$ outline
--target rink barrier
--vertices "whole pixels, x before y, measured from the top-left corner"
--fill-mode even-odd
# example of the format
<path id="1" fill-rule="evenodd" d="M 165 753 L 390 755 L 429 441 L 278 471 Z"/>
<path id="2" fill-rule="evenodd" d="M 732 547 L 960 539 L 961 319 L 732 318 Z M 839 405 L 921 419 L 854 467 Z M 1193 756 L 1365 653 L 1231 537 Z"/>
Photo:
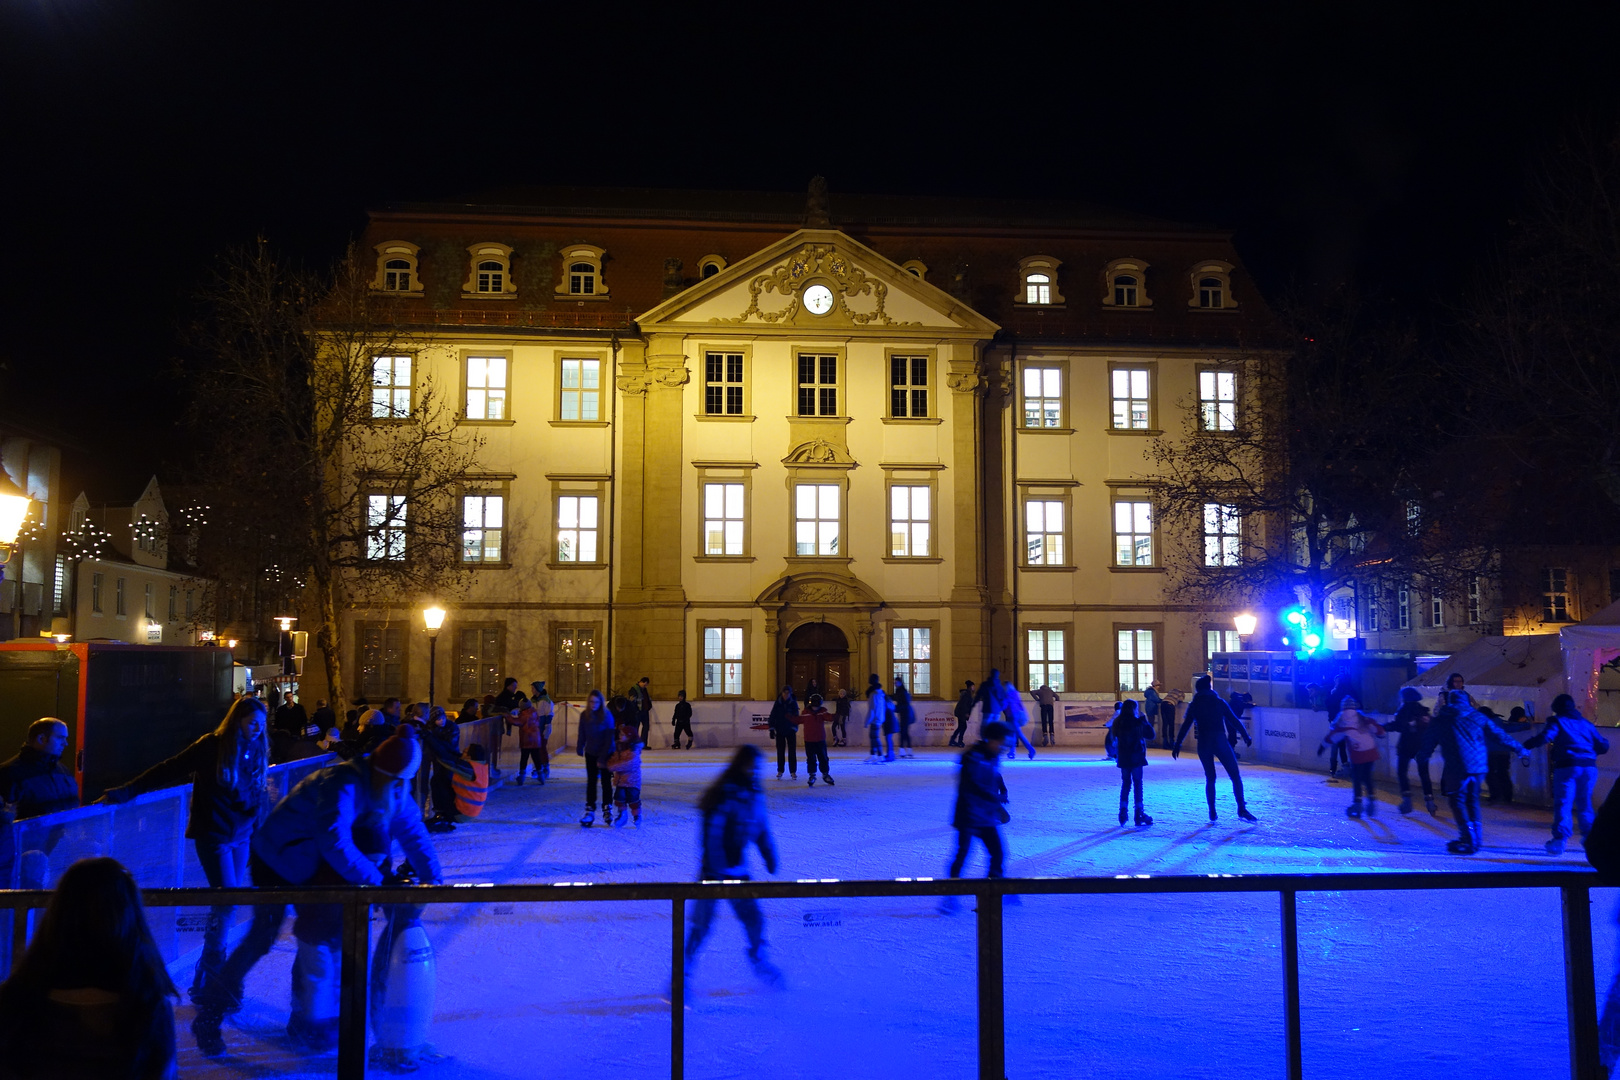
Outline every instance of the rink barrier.
<path id="1" fill-rule="evenodd" d="M 888 881 L 803 880 L 609 884 L 558 882 L 547 885 L 450 884 L 433 886 L 272 889 L 144 889 L 144 903 L 154 908 L 320 903 L 343 904 L 338 1080 L 365 1080 L 370 905 L 668 901 L 671 920 L 671 1079 L 684 1080 L 685 968 L 685 903 L 696 898 L 777 900 L 794 899 L 972 896 L 975 900 L 979 1080 L 1005 1080 L 1005 1033 L 1003 899 L 1009 895 L 1142 895 L 1168 893 L 1277 893 L 1280 899 L 1281 943 L 1284 984 L 1286 1077 L 1303 1080 L 1297 895 L 1318 892 L 1558 889 L 1560 893 L 1571 1080 L 1596 1080 L 1601 1075 L 1590 890 L 1606 884 L 1592 871 L 1549 870 L 1545 871 L 1417 872 L 1322 874 L 1157 876 L 1143 874 L 1093 878 L 899 879 Z M 0 909 L 26 913 L 49 903 L 50 891 L 0 890 Z M 12 917 L 13 957 L 23 955 L 31 918 Z"/>

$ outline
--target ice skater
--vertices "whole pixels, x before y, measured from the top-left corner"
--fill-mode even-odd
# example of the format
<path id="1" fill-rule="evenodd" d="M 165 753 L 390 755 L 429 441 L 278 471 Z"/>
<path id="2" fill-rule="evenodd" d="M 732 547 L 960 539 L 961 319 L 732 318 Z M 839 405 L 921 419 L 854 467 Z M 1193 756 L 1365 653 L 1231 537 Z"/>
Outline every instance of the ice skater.
<path id="1" fill-rule="evenodd" d="M 612 788 L 611 771 L 604 766 L 605 759 L 613 752 L 615 722 L 609 715 L 602 693 L 593 689 L 588 696 L 586 708 L 582 709 L 577 720 L 576 754 L 584 757 L 586 768 L 585 812 L 579 823 L 587 827 L 594 824 L 598 784 L 600 788 L 605 823 L 612 823 Z"/>
<path id="2" fill-rule="evenodd" d="M 783 779 L 785 769 L 791 770 L 791 777 L 796 780 L 797 774 L 797 723 L 798 705 L 791 685 L 784 685 L 772 707 L 768 720 L 768 731 L 776 745 L 777 755 L 777 780 Z"/>
<path id="3" fill-rule="evenodd" d="M 1143 770 L 1148 762 L 1146 750 L 1154 735 L 1154 728 L 1151 719 L 1139 712 L 1135 701 L 1127 699 L 1121 702 L 1119 711 L 1114 718 L 1112 731 L 1116 742 L 1116 763 L 1121 773 L 1119 824 L 1126 825 L 1128 814 L 1127 798 L 1134 787 L 1135 802 L 1135 826 L 1148 826 L 1153 824 L 1153 818 L 1145 813 L 1143 799 Z"/>
<path id="4" fill-rule="evenodd" d="M 641 716 L 635 706 L 626 697 L 615 698 L 610 710 L 616 718 L 614 733 L 614 748 L 604 763 L 612 777 L 614 804 L 619 812 L 614 827 L 625 827 L 628 818 L 633 816 L 634 824 L 638 829 L 642 822 L 641 800 L 642 768 Z"/>
<path id="5" fill-rule="evenodd" d="M 1172 751 L 1173 758 L 1178 758 L 1183 743 L 1190 729 L 1197 727 L 1198 754 L 1206 776 L 1206 796 L 1210 821 L 1218 820 L 1215 802 L 1216 778 L 1214 763 L 1219 760 L 1231 781 L 1239 819 L 1253 823 L 1258 819 L 1247 810 L 1240 771 L 1231 745 L 1226 736 L 1228 718 L 1234 720 L 1247 743 L 1253 743 L 1241 721 L 1232 716 L 1230 707 L 1213 692 L 1211 676 L 1204 674 L 1196 678 L 1194 697 L 1187 707 L 1185 716 Z"/>
<path id="6" fill-rule="evenodd" d="M 1343 744 L 1347 753 L 1353 786 L 1353 802 L 1346 812 L 1349 817 L 1360 817 L 1363 813 L 1363 788 L 1366 793 L 1365 814 L 1375 816 L 1377 803 L 1373 785 L 1373 767 L 1380 755 L 1377 740 L 1386 737 L 1383 727 L 1361 713 L 1359 703 L 1355 698 L 1346 696 L 1342 701 L 1339 712 L 1332 727 L 1319 745 L 1317 752 L 1319 757 L 1330 745 Z"/>
<path id="7" fill-rule="evenodd" d="M 1030 760 L 1036 756 L 1036 750 L 1024 733 L 1024 727 L 1028 721 L 1028 714 L 1018 690 L 1004 681 L 998 669 L 992 669 L 979 690 L 977 699 L 981 706 L 981 727 L 998 715 L 1010 730 L 1010 742 L 1007 748 L 1009 758 L 1016 757 L 1017 746 L 1021 743 L 1026 749 Z"/>
<path id="8" fill-rule="evenodd" d="M 820 694 L 811 694 L 808 698 L 803 713 L 800 718 L 800 725 L 803 730 L 809 787 L 815 787 L 818 764 L 826 786 L 835 786 L 830 773 L 827 749 L 826 721 L 828 714 Z"/>
<path id="9" fill-rule="evenodd" d="M 840 687 L 834 705 L 832 725 L 833 745 L 841 747 L 847 745 L 847 727 L 851 712 L 852 701 L 846 688 Z"/>
<path id="10" fill-rule="evenodd" d="M 673 708 L 673 725 L 672 748 L 679 749 L 681 735 L 684 729 L 687 740 L 686 749 L 691 749 L 695 740 L 691 724 L 693 709 L 687 698 L 685 689 L 678 691 L 676 703 Z"/>
<path id="11" fill-rule="evenodd" d="M 1512 777 L 1512 754 L 1493 744 L 1488 751 L 1488 767 L 1486 783 L 1488 794 L 1487 804 L 1513 804 L 1514 788 Z M 1505 720 L 1488 708 L 1480 706 L 1480 711 L 1499 724 L 1504 731 L 1515 735 L 1531 730 L 1534 726 L 1523 706 L 1514 706 Z"/>
<path id="12" fill-rule="evenodd" d="M 1392 720 L 1384 726 L 1386 731 L 1396 732 L 1399 736 L 1397 744 L 1397 770 L 1401 799 L 1400 814 L 1410 814 L 1413 809 L 1409 772 L 1409 768 L 1415 759 L 1426 808 L 1431 815 L 1437 815 L 1437 805 L 1433 795 L 1429 755 L 1421 752 L 1425 732 L 1431 719 L 1430 709 L 1422 703 L 1419 691 L 1411 687 L 1405 687 L 1400 691 L 1402 703 Z"/>
<path id="13" fill-rule="evenodd" d="M 891 762 L 895 759 L 893 737 L 896 725 L 892 713 L 892 705 L 883 689 L 878 675 L 871 673 L 867 690 L 868 704 L 866 723 L 870 737 L 870 752 L 868 763 Z M 887 744 L 887 754 L 880 742 L 880 732 Z"/>
<path id="14" fill-rule="evenodd" d="M 765 758 L 756 746 L 740 745 L 723 774 L 705 791 L 698 804 L 702 816 L 700 881 L 750 880 L 746 855 L 750 846 L 758 846 L 768 872 L 775 876 L 778 865 L 777 851 L 767 821 L 762 779 Z M 748 935 L 748 956 L 756 975 L 771 985 L 781 984 L 783 974 L 765 957 L 764 920 L 757 899 L 741 898 L 729 901 Z M 690 981 L 698 953 L 710 929 L 717 900 L 701 896 L 692 902 L 691 924 L 685 948 L 685 977 Z"/>
<path id="15" fill-rule="evenodd" d="M 1254 706 L 1252 695 L 1244 692 L 1234 691 L 1229 696 L 1228 703 L 1236 720 L 1242 720 L 1246 718 L 1247 710 Z M 1237 727 L 1229 723 L 1227 727 L 1227 733 L 1228 741 L 1235 747 L 1240 735 Z M 1236 757 L 1241 761 L 1241 754 L 1234 753 Z"/>
<path id="16" fill-rule="evenodd" d="M 541 726 L 542 750 L 545 760 L 540 766 L 540 779 L 547 782 L 550 777 L 550 756 L 549 741 L 552 736 L 555 705 L 548 692 L 544 679 L 531 682 L 532 695 L 531 700 Z"/>
<path id="17" fill-rule="evenodd" d="M 520 761 L 516 776 L 516 785 L 521 786 L 528 774 L 529 762 L 533 762 L 533 778 L 542 786 L 546 781 L 546 775 L 549 770 L 549 759 L 546 747 L 548 717 L 543 720 L 533 701 L 525 699 L 512 711 L 511 720 L 519 735 Z"/>
<path id="18" fill-rule="evenodd" d="M 1424 750 L 1430 752 L 1438 746 L 1443 759 L 1442 790 L 1447 794 L 1460 837 L 1447 845 L 1447 850 L 1455 854 L 1475 854 L 1483 845 L 1480 812 L 1480 790 L 1487 768 L 1487 741 L 1493 739 L 1528 758 L 1530 752 L 1474 707 L 1466 690 L 1447 691 L 1445 704 L 1429 725 L 1425 735 Z"/>
<path id="19" fill-rule="evenodd" d="M 949 740 L 947 745 L 965 748 L 965 733 L 975 704 L 974 683 L 969 679 L 965 684 L 954 710 L 957 727 Z"/>
<path id="20" fill-rule="evenodd" d="M 909 758 L 914 757 L 909 729 L 915 721 L 915 713 L 910 693 L 903 679 L 897 676 L 894 681 L 893 707 L 899 738 L 898 744 L 899 756 Z"/>
<path id="21" fill-rule="evenodd" d="M 999 826 L 1011 820 L 1007 810 L 1008 793 L 999 769 L 1001 755 L 1012 732 L 1008 724 L 993 720 L 981 725 L 981 740 L 961 755 L 956 800 L 951 822 L 956 832 L 956 849 L 948 871 L 949 878 L 960 878 L 973 840 L 977 839 L 985 845 L 989 859 L 988 879 L 1003 878 L 1005 850 Z M 939 910 L 945 914 L 955 913 L 960 903 L 957 896 L 948 894 L 940 899 Z"/>
<path id="22" fill-rule="evenodd" d="M 1034 697 L 1039 706 L 1041 731 L 1041 743 L 1043 747 L 1055 743 L 1055 705 L 1058 699 L 1056 694 L 1049 685 L 1043 685 L 1035 692 Z"/>
<path id="23" fill-rule="evenodd" d="M 1524 742 L 1527 750 L 1548 743 L 1555 799 L 1552 827 L 1552 839 L 1544 846 L 1550 855 L 1561 855 L 1572 833 L 1571 818 L 1578 827 L 1584 840 L 1589 835 L 1594 819 L 1592 795 L 1597 778 L 1597 757 L 1607 753 L 1610 747 L 1608 740 L 1578 711 L 1570 694 L 1559 694 L 1552 703 L 1553 715 L 1544 729 Z"/>

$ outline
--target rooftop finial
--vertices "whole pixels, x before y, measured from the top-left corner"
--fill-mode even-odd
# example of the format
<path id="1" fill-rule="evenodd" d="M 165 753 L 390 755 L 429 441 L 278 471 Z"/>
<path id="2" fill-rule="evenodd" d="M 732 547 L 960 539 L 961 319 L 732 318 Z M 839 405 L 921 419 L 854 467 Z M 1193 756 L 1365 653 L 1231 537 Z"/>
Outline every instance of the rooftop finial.
<path id="1" fill-rule="evenodd" d="M 810 180 L 808 188 L 804 223 L 807 228 L 827 228 L 831 226 L 827 181 L 823 176 L 817 175 Z"/>

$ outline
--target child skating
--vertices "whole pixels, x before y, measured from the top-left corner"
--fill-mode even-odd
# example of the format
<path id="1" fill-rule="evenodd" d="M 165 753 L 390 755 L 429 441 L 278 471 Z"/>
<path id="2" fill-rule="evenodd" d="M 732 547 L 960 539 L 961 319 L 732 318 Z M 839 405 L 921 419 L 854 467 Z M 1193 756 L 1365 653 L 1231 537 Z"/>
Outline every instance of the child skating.
<path id="1" fill-rule="evenodd" d="M 618 817 L 613 823 L 615 827 L 625 827 L 628 817 L 633 817 L 634 825 L 639 828 L 642 822 L 641 801 L 641 786 L 642 780 L 641 757 L 644 744 L 640 740 L 640 725 L 639 718 L 627 698 L 615 698 L 611 712 L 618 718 L 614 731 L 614 747 L 606 762 L 606 766 L 612 773 L 614 803 L 618 810 Z"/>
<path id="2" fill-rule="evenodd" d="M 820 694 L 811 693 L 808 698 L 800 722 L 804 737 L 809 787 L 815 787 L 818 765 L 826 785 L 835 786 L 830 774 L 827 747 L 826 722 L 828 714 Z"/>
<path id="3" fill-rule="evenodd" d="M 1338 716 L 1316 751 L 1319 757 L 1331 745 L 1343 744 L 1349 760 L 1353 787 L 1353 801 L 1346 814 L 1351 817 L 1359 817 L 1364 813 L 1363 788 L 1366 792 L 1365 813 L 1369 816 L 1375 815 L 1377 803 L 1373 787 L 1373 767 L 1380 755 L 1377 740 L 1385 737 L 1384 728 L 1360 712 L 1359 702 L 1354 697 L 1345 697 L 1342 702 Z"/>
<path id="4" fill-rule="evenodd" d="M 1116 742 L 1116 761 L 1121 777 L 1119 812 L 1119 824 L 1126 824 L 1128 816 L 1128 796 L 1134 787 L 1135 801 L 1135 826 L 1147 826 L 1153 824 L 1153 818 L 1145 813 L 1143 802 L 1143 770 L 1147 763 L 1146 749 L 1154 736 L 1154 729 L 1150 720 L 1140 712 L 1134 700 L 1125 699 L 1114 719 L 1112 731 Z"/>
<path id="5" fill-rule="evenodd" d="M 949 878 L 960 878 L 973 840 L 979 839 L 986 847 L 989 858 L 988 878 L 995 879 L 1004 875 L 1004 847 L 999 827 L 1011 819 L 1005 808 L 1008 798 L 1007 789 L 999 771 L 1000 757 L 1012 732 L 1006 723 L 993 720 L 981 726 L 981 740 L 963 754 L 960 760 L 957 796 L 951 821 L 957 833 L 956 850 L 948 871 Z M 960 904 L 955 894 L 941 897 L 939 909 L 944 915 L 954 913 Z"/>
<path id="6" fill-rule="evenodd" d="M 749 880 L 746 851 L 756 844 L 770 874 L 778 872 L 777 852 L 768 825 L 761 777 L 765 758 L 755 746 L 739 746 L 726 770 L 704 793 L 698 805 L 702 816 L 700 881 Z M 770 985 L 781 985 L 782 973 L 765 957 L 764 918 L 757 899 L 743 898 L 729 901 L 745 929 L 748 942 L 748 956 L 756 975 Z M 716 899 L 700 897 L 691 902 L 691 924 L 685 947 L 685 974 L 689 987 L 698 953 L 712 925 Z"/>

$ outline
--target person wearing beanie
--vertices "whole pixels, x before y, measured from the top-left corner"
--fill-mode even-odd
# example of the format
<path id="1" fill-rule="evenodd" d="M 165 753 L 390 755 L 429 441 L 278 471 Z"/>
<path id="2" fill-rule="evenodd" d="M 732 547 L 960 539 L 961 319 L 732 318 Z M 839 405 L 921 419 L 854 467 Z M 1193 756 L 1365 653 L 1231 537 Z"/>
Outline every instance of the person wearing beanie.
<path id="1" fill-rule="evenodd" d="M 898 676 L 894 678 L 892 699 L 899 738 L 899 756 L 910 758 L 914 756 L 910 734 L 910 727 L 915 721 L 915 712 L 910 692 L 902 678 Z"/>
<path id="2" fill-rule="evenodd" d="M 1377 801 L 1374 792 L 1372 770 L 1380 755 L 1377 740 L 1385 737 L 1384 728 L 1361 713 L 1359 703 L 1354 697 L 1345 696 L 1339 704 L 1339 710 L 1329 731 L 1318 747 L 1318 757 L 1331 745 L 1343 744 L 1348 757 L 1353 787 L 1353 801 L 1346 814 L 1351 817 L 1360 817 L 1363 812 L 1363 788 L 1366 794 L 1365 812 L 1369 817 L 1376 814 Z"/>
<path id="3" fill-rule="evenodd" d="M 956 800 L 951 821 L 956 831 L 956 849 L 948 870 L 951 879 L 961 878 L 973 839 L 977 839 L 985 846 L 989 858 L 988 879 L 1004 877 L 1005 848 L 999 827 L 1011 819 L 1007 811 L 1008 791 L 999 770 L 1001 756 L 1013 732 L 1010 726 L 997 719 L 981 724 L 980 740 L 960 757 Z M 941 898 L 939 909 L 942 914 L 952 914 L 959 908 L 959 898 L 953 894 Z"/>
<path id="4" fill-rule="evenodd" d="M 1411 764 L 1415 760 L 1427 810 L 1432 815 L 1437 815 L 1437 804 L 1434 798 L 1428 755 L 1420 753 L 1425 732 L 1431 718 L 1430 709 L 1422 704 L 1420 691 L 1412 687 L 1405 687 L 1400 692 L 1401 704 L 1392 720 L 1384 726 L 1386 732 L 1396 732 L 1399 736 L 1397 747 L 1397 773 L 1401 797 L 1400 814 L 1410 814 L 1413 809 L 1409 770 Z"/>
<path id="5" fill-rule="evenodd" d="M 1447 691 L 1444 705 L 1430 723 L 1424 736 L 1423 750 L 1427 753 L 1439 748 L 1443 759 L 1442 789 L 1447 795 L 1460 836 L 1446 846 L 1454 854 L 1475 854 L 1483 845 L 1479 803 L 1480 790 L 1488 767 L 1488 740 L 1494 740 L 1528 759 L 1529 751 L 1473 706 L 1467 692 L 1461 688 Z"/>
<path id="6" fill-rule="evenodd" d="M 1552 702 L 1553 715 L 1544 729 L 1525 742 L 1527 750 L 1548 744 L 1555 799 L 1552 826 L 1552 839 L 1544 846 L 1550 855 L 1561 855 L 1572 833 L 1571 817 L 1585 839 L 1590 833 L 1594 822 L 1593 792 L 1597 779 L 1597 757 L 1608 752 L 1610 743 L 1578 710 L 1571 695 L 1561 693 Z"/>
<path id="7" fill-rule="evenodd" d="M 1178 757 L 1187 734 L 1196 724 L 1198 753 L 1206 778 L 1206 797 L 1210 821 L 1218 820 L 1215 802 L 1216 780 L 1214 763 L 1219 760 L 1231 781 L 1239 819 L 1252 823 L 1258 820 L 1247 808 L 1240 771 L 1226 733 L 1230 723 L 1234 723 L 1247 742 L 1252 743 L 1246 728 L 1233 714 L 1226 702 L 1213 692 L 1211 676 L 1204 674 L 1195 679 L 1195 694 L 1189 705 L 1172 751 L 1173 759 Z"/>
<path id="8" fill-rule="evenodd" d="M 549 764 L 546 749 L 546 725 L 533 702 L 525 698 L 513 713 L 513 724 L 519 736 L 520 760 L 516 775 L 516 785 L 521 786 L 524 782 L 531 759 L 533 762 L 533 777 L 541 784 L 545 784 L 545 771 Z"/>
<path id="9" fill-rule="evenodd" d="M 409 787 L 423 761 L 423 748 L 409 728 L 376 744 L 369 756 L 325 768 L 305 778 L 272 810 L 252 839 L 249 865 L 253 884 L 261 889 L 332 885 L 379 886 L 388 880 L 393 841 L 398 841 L 421 884 L 442 882 L 441 866 Z M 333 904 L 297 904 L 294 932 L 299 947 L 293 966 L 293 1007 L 287 1033 L 305 1050 L 324 1051 L 336 1046 L 338 1020 L 329 988 L 341 964 L 342 906 Z M 247 932 L 198 1001 L 192 1029 L 200 1051 L 211 1057 L 225 1052 L 220 1026 L 224 1014 L 240 1006 L 244 981 L 251 968 L 271 950 L 280 934 L 286 912 L 283 905 L 258 905 Z"/>
<path id="10" fill-rule="evenodd" d="M 808 775 L 808 787 L 815 787 L 818 764 L 826 786 L 835 786 L 830 774 L 826 728 L 827 711 L 824 706 L 822 696 L 813 692 L 808 698 L 800 722 L 803 732 Z"/>

